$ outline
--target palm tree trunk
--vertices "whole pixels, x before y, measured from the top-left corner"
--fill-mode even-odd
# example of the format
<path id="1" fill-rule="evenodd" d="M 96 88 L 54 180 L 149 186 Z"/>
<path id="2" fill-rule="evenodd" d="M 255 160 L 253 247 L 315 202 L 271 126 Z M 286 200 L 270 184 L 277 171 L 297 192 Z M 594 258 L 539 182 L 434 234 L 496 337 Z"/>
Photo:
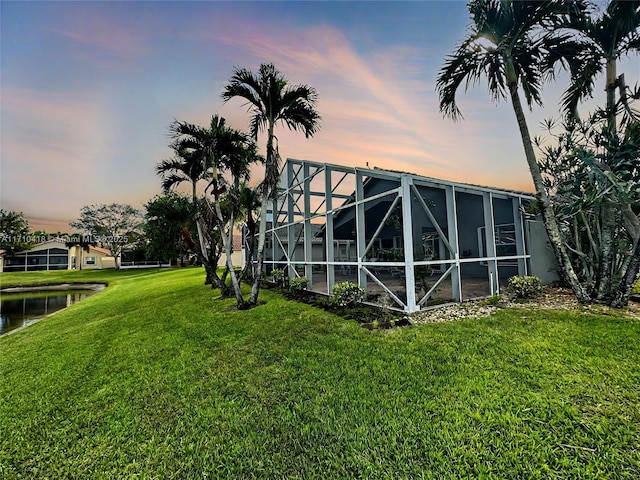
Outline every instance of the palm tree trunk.
<path id="1" fill-rule="evenodd" d="M 615 92 L 617 85 L 617 75 L 616 58 L 608 58 L 606 64 L 606 92 L 608 127 L 612 133 L 616 127 L 616 107 Z"/>
<path id="2" fill-rule="evenodd" d="M 518 92 L 517 81 L 509 82 L 510 94 L 513 108 L 517 121 L 521 136 L 526 158 L 530 171 L 536 192 L 537 199 L 541 206 L 545 227 L 561 271 L 562 276 L 571 287 L 579 302 L 584 303 L 590 303 L 590 298 L 580 283 L 572 265 L 564 244 L 556 218 L 550 200 L 544 187 L 541 171 L 537 162 L 526 120 Z"/>
<path id="3" fill-rule="evenodd" d="M 269 193 L 265 187 L 262 196 L 262 203 L 260 213 L 258 241 L 256 260 L 256 266 L 254 272 L 254 279 L 251 293 L 249 301 L 249 304 L 253 306 L 257 305 L 260 288 L 260 284 L 263 273 L 262 265 L 263 267 L 264 250 L 266 238 L 266 223 L 267 203 L 269 199 Z"/>
<path id="4" fill-rule="evenodd" d="M 597 301 L 604 302 L 611 299 L 612 292 L 611 287 L 612 268 L 615 252 L 613 247 L 614 241 L 614 232 L 616 228 L 615 210 L 615 206 L 610 199 L 605 197 L 603 200 L 603 206 L 601 211 L 602 231 L 602 252 L 601 259 L 598 269 L 597 281 L 598 285 L 597 294 Z M 606 64 L 606 105 L 608 129 L 611 135 L 615 134 L 616 128 L 616 103 L 615 94 L 617 83 L 616 58 L 608 58 Z"/>
<path id="5" fill-rule="evenodd" d="M 267 205 L 271 195 L 271 191 L 274 186 L 268 184 L 268 179 L 272 178 L 271 171 L 275 166 L 273 142 L 274 138 L 274 124 L 270 120 L 268 129 L 267 146 L 265 169 L 265 183 L 263 184 L 258 245 L 256 270 L 254 276 L 254 280 L 250 297 L 249 304 L 253 306 L 257 305 L 259 295 L 260 285 L 263 274 L 263 269 L 264 249 L 266 237 L 266 221 Z"/>
<path id="6" fill-rule="evenodd" d="M 232 212 L 230 222 L 231 228 L 228 236 L 225 232 L 223 216 L 221 210 L 219 200 L 216 195 L 214 203 L 219 222 L 221 236 L 225 250 L 226 258 L 226 265 L 229 272 L 237 303 L 237 308 L 242 309 L 246 308 L 246 303 L 241 291 L 241 287 L 234 269 L 232 258 L 232 240 L 234 216 Z"/>

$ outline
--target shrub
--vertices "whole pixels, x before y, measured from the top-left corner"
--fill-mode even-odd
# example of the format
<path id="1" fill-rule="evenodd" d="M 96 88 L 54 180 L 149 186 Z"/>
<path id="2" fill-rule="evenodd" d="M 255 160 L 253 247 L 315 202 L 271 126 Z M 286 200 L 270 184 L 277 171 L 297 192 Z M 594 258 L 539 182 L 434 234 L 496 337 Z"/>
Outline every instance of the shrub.
<path id="1" fill-rule="evenodd" d="M 334 303 L 340 306 L 354 306 L 359 303 L 362 302 L 365 297 L 365 289 L 355 283 L 346 281 L 348 282 L 337 283 L 332 287 L 331 299 Z"/>
<path id="2" fill-rule="evenodd" d="M 542 292 L 542 287 L 540 278 L 533 276 L 514 276 L 509 279 L 508 284 L 508 288 L 513 297 L 523 299 L 528 299 L 537 297 Z"/>
<path id="3" fill-rule="evenodd" d="M 308 285 L 308 280 L 305 276 L 293 278 L 289 281 L 289 289 L 290 293 L 296 295 L 307 289 Z"/>
<path id="4" fill-rule="evenodd" d="M 284 275 L 284 271 L 281 269 L 273 269 L 272 272 L 271 271 L 274 283 L 280 286 L 284 285 L 284 279 L 285 279 Z"/>
<path id="5" fill-rule="evenodd" d="M 485 300 L 485 304 L 491 306 L 498 306 L 501 300 L 501 296 L 499 295 L 493 295 Z"/>

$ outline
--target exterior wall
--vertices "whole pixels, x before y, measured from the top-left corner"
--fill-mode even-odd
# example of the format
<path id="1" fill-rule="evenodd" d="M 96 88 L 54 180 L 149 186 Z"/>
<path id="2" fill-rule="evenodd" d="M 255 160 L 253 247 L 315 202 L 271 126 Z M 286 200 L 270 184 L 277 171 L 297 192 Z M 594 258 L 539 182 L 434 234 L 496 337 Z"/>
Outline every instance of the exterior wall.
<path id="1" fill-rule="evenodd" d="M 235 268 L 236 267 L 244 267 L 243 254 L 242 250 L 234 250 L 232 254 L 232 262 Z"/>
<path id="2" fill-rule="evenodd" d="M 543 284 L 548 284 L 558 280 L 558 265 L 543 223 L 538 220 L 533 221 L 527 221 L 527 225 L 529 245 L 532 259 L 530 267 L 530 275 L 538 276 Z"/>

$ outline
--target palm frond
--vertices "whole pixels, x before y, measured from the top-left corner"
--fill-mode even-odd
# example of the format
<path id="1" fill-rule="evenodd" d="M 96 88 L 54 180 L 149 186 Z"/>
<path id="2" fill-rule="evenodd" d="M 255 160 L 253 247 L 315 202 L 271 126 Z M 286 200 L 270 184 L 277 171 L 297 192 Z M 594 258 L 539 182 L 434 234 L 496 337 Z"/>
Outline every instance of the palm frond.
<path id="1" fill-rule="evenodd" d="M 164 192 L 167 193 L 180 184 L 186 181 L 190 181 L 191 180 L 186 174 L 176 171 L 163 176 L 161 185 Z"/>
<path id="2" fill-rule="evenodd" d="M 222 93 L 222 98 L 225 103 L 233 98 L 238 97 L 246 100 L 247 111 L 252 114 L 250 134 L 255 139 L 260 130 L 264 125 L 264 118 L 267 112 L 267 108 L 265 102 L 264 88 L 262 84 L 262 76 L 257 76 L 248 69 L 236 67 L 232 76 L 229 82 L 225 87 Z"/>
<path id="3" fill-rule="evenodd" d="M 465 90 L 471 85 L 477 83 L 483 73 L 488 70 L 491 75 L 492 68 L 485 65 L 493 60 L 480 47 L 474 44 L 477 36 L 471 35 L 458 46 L 453 54 L 446 57 L 444 65 L 440 70 L 436 82 L 436 90 L 439 96 L 440 104 L 440 112 L 456 121 L 463 118 L 456 102 L 456 94 L 460 86 L 465 82 Z M 497 84 L 497 78 L 493 77 Z"/>
<path id="4" fill-rule="evenodd" d="M 166 172 L 181 169 L 182 165 L 182 161 L 177 158 L 172 158 L 163 160 L 156 165 L 155 170 L 158 175 L 162 175 Z"/>
<path id="5" fill-rule="evenodd" d="M 618 57 L 637 47 L 633 47 L 637 42 L 640 35 L 640 1 L 636 0 L 627 0 L 623 1 L 610 1 L 600 21 L 603 46 L 610 55 Z"/>
<path id="6" fill-rule="evenodd" d="M 603 71 L 604 65 L 598 56 L 588 55 L 579 58 L 578 68 L 571 73 L 571 81 L 569 86 L 563 95 L 561 101 L 561 105 L 564 112 L 571 118 L 575 119 L 579 118 L 578 111 L 578 104 L 586 98 L 592 98 L 595 85 L 596 76 Z"/>

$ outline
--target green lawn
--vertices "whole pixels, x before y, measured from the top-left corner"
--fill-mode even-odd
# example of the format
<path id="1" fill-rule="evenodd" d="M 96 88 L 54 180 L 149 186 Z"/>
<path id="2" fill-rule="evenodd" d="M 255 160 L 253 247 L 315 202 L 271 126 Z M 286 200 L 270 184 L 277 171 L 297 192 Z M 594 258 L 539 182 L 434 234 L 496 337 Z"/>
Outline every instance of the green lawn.
<path id="1" fill-rule="evenodd" d="M 157 479 L 220 478 L 240 479 L 319 478 L 413 479 L 422 478 L 640 478 L 640 322 L 620 317 L 507 308 L 488 318 L 372 332 L 313 307 L 288 301 L 272 291 L 263 291 L 264 305 L 249 311 L 234 311 L 234 299 L 221 300 L 203 284 L 204 273 L 199 268 L 136 272 L 74 272 L 0 275 L 0 283 L 105 280 L 108 289 L 17 333 L 0 338 L 0 478 L 130 478 Z"/>

